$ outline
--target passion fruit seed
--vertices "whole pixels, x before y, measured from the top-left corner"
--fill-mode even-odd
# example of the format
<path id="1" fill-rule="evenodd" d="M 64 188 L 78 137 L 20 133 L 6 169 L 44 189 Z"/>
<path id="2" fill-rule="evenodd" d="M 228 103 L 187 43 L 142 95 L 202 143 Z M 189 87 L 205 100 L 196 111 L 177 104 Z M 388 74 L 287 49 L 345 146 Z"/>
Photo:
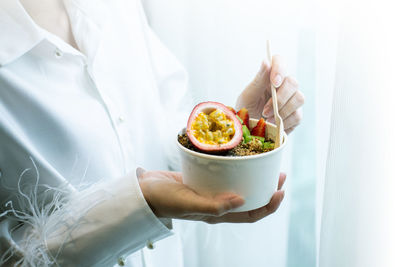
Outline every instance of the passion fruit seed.
<path id="1" fill-rule="evenodd" d="M 195 119 L 193 124 L 191 128 L 193 131 L 194 137 L 200 142 L 206 144 L 214 145 L 219 144 L 219 145 L 227 143 L 230 141 L 235 133 L 234 125 L 233 121 L 227 118 L 224 112 L 219 109 L 215 109 L 214 111 L 209 114 L 205 114 L 204 112 L 200 112 Z"/>
<path id="2" fill-rule="evenodd" d="M 208 101 L 200 103 L 194 107 L 189 117 L 187 124 L 186 131 L 188 138 L 193 145 L 195 147 L 202 152 L 216 154 L 229 150 L 237 146 L 241 142 L 243 135 L 242 126 L 236 114 L 224 105 L 217 102 Z"/>

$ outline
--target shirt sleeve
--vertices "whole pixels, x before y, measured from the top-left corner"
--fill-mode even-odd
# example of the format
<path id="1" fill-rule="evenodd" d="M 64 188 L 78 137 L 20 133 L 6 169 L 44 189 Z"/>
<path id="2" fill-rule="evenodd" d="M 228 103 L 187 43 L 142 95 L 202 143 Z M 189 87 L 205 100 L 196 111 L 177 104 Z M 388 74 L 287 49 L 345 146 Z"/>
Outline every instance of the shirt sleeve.
<path id="1" fill-rule="evenodd" d="M 143 197 L 135 175 L 133 174 L 98 186 L 73 199 L 69 204 L 69 215 L 63 219 L 67 226 L 59 228 L 47 238 L 47 246 L 52 255 L 57 255 L 58 251 L 62 251 L 57 262 L 63 266 L 78 266 L 83 262 L 91 266 L 95 264 L 106 266 L 116 262 L 119 257 L 124 257 L 141 248 L 148 242 L 154 242 L 170 235 L 170 231 L 152 212 Z"/>
<path id="2" fill-rule="evenodd" d="M 135 173 L 129 174 L 121 178 L 97 183 L 84 190 L 78 191 L 73 187 L 46 161 L 29 149 L 29 144 L 23 142 L 17 132 L 9 132 L 7 126 L 0 121 L 0 159 L 1 177 L 0 194 L 1 198 L 0 219 L 0 256 L 0 265 L 12 262 L 28 266 L 53 266 L 54 264 L 64 266 L 111 266 L 117 262 L 120 257 L 124 257 L 141 248 L 148 242 L 154 242 L 170 235 L 170 231 L 153 213 L 144 199 Z M 17 228 L 18 224 L 23 226 Z"/>

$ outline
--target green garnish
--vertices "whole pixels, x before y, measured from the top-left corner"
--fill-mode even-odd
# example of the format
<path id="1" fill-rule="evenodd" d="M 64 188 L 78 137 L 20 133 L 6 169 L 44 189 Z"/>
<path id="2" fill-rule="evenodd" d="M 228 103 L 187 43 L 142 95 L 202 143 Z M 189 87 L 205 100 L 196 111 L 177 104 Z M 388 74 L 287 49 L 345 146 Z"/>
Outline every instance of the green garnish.
<path id="1" fill-rule="evenodd" d="M 265 139 L 264 137 L 254 136 L 250 136 L 253 138 L 255 138 L 259 140 L 264 143 Z"/>
<path id="2" fill-rule="evenodd" d="M 274 148 L 274 144 L 270 142 L 264 142 L 263 147 L 263 149 L 273 149 Z"/>
<path id="3" fill-rule="evenodd" d="M 246 125 L 244 125 L 242 126 L 243 136 L 251 136 L 251 134 L 249 130 Z"/>
<path id="4" fill-rule="evenodd" d="M 251 141 L 252 140 L 250 132 L 246 125 L 242 125 L 243 137 L 244 144 L 245 143 L 247 143 Z"/>
<path id="5" fill-rule="evenodd" d="M 252 141 L 253 139 L 252 140 L 251 136 L 248 136 L 244 137 L 244 143 L 247 143 Z"/>

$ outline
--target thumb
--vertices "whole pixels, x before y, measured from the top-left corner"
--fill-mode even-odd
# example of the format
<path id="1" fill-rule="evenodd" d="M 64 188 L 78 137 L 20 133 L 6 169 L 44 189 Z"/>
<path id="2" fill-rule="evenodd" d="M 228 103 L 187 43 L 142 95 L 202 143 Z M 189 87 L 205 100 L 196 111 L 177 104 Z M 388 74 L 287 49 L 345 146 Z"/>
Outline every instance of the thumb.
<path id="1" fill-rule="evenodd" d="M 270 68 L 271 70 L 270 64 L 265 61 L 262 61 L 259 71 L 250 83 L 244 90 L 241 94 L 237 101 L 236 107 L 239 109 L 242 107 L 245 107 L 249 105 L 249 103 L 253 103 L 261 98 L 263 101 L 270 98 L 270 90 L 268 90 L 270 82 Z"/>
<path id="2" fill-rule="evenodd" d="M 269 98 L 267 102 L 264 106 L 262 114 L 262 116 L 266 118 L 267 120 L 273 116 L 273 115 L 272 98 Z"/>
<path id="3" fill-rule="evenodd" d="M 264 95 L 268 92 L 267 88 L 269 87 L 269 82 L 271 66 L 265 61 L 263 61 L 257 74 L 251 82 L 246 88 L 245 90 L 247 97 L 248 98 L 253 99 L 259 98 L 260 96 Z"/>
<path id="4" fill-rule="evenodd" d="M 136 177 L 138 178 L 142 176 L 146 171 L 146 170 L 140 167 L 139 166 L 136 170 Z"/>
<path id="5" fill-rule="evenodd" d="M 262 61 L 259 71 L 250 84 L 247 88 L 247 90 L 252 90 L 250 91 L 258 96 L 260 96 L 266 92 L 268 87 L 269 87 L 270 81 L 270 72 L 271 68 L 269 63 L 265 61 Z"/>
<path id="6" fill-rule="evenodd" d="M 282 85 L 283 79 L 286 75 L 285 70 L 285 65 L 283 59 L 278 55 L 274 55 L 272 61 L 272 65 L 270 73 L 270 79 L 273 83 L 274 87 L 278 88 L 279 87 Z"/>
<path id="7" fill-rule="evenodd" d="M 220 194 L 213 197 L 207 197 L 199 196 L 193 200 L 193 208 L 192 213 L 197 214 L 211 215 L 216 216 L 220 216 L 228 212 L 233 209 L 243 205 L 244 203 L 244 199 L 238 195 L 229 193 L 223 193 L 225 194 Z"/>

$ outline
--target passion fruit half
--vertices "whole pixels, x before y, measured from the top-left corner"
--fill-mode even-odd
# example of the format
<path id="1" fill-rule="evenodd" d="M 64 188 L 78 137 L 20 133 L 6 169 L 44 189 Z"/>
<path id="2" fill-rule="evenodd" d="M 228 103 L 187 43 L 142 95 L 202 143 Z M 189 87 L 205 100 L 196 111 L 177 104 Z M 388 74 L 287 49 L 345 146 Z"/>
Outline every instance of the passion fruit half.
<path id="1" fill-rule="evenodd" d="M 195 147 L 204 152 L 209 153 L 220 153 L 231 149 L 237 146 L 242 140 L 243 133 L 241 123 L 234 112 L 233 112 L 226 106 L 217 102 L 204 102 L 195 106 L 190 115 L 187 125 L 187 136 Z"/>

